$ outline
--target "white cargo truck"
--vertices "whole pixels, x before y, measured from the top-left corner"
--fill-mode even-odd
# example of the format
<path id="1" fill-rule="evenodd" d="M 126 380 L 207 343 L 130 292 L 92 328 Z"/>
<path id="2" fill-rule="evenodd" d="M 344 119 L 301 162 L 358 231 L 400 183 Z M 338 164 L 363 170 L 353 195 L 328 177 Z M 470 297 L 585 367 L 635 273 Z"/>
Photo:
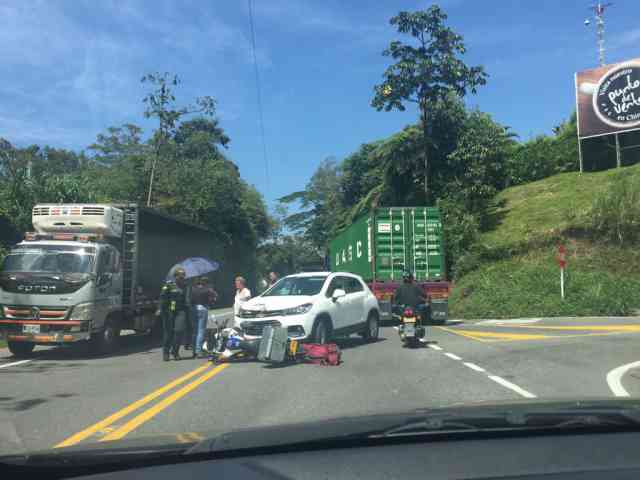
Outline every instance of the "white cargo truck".
<path id="1" fill-rule="evenodd" d="M 148 332 L 160 325 L 155 313 L 160 288 L 171 266 L 189 256 L 211 256 L 212 234 L 205 229 L 179 221 L 153 210 L 142 208 L 135 204 L 110 205 L 102 204 L 44 204 L 33 207 L 32 221 L 35 232 L 27 233 L 23 241 L 13 247 L 3 261 L 0 271 L 0 337 L 6 340 L 10 350 L 15 356 L 26 357 L 33 352 L 35 345 L 53 345 L 87 341 L 91 351 L 108 353 L 116 347 L 121 330 Z"/>

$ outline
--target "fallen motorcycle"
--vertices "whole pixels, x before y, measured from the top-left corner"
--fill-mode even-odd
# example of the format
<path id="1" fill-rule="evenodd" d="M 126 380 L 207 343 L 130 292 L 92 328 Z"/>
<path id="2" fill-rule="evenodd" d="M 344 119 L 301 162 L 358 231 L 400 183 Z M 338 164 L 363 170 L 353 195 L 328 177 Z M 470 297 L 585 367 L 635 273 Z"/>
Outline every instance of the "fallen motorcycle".
<path id="1" fill-rule="evenodd" d="M 295 339 L 288 339 L 287 328 L 266 326 L 263 331 L 262 339 L 246 339 L 240 330 L 233 328 L 225 328 L 213 334 L 212 344 L 215 348 L 210 353 L 212 361 L 216 363 L 228 362 L 234 359 L 240 359 L 254 358 L 259 361 L 274 364 L 311 363 L 323 365 L 339 365 L 341 360 L 341 353 L 336 344 L 304 344 Z"/>

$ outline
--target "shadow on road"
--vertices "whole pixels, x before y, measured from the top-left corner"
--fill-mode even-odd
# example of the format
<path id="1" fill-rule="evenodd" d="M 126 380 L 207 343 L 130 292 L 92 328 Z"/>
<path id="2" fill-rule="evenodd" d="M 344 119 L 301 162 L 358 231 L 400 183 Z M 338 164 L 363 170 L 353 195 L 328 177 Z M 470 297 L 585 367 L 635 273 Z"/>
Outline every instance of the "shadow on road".
<path id="1" fill-rule="evenodd" d="M 67 346 L 59 346 L 44 348 L 37 347 L 31 358 L 37 360 L 55 361 L 57 363 L 51 364 L 40 362 L 29 364 L 29 371 L 33 372 L 38 370 L 43 371 L 54 366 L 76 367 L 86 365 L 84 362 L 77 362 L 80 360 L 89 360 L 103 358 L 111 358 L 134 355 L 143 355 L 156 353 L 161 345 L 161 340 L 148 335 L 129 334 L 121 336 L 119 342 L 119 347 L 113 352 L 106 354 L 98 354 L 91 351 L 87 342 L 79 342 L 75 344 Z M 9 355 L 1 359 L 10 362 L 22 360 L 9 354 Z"/>

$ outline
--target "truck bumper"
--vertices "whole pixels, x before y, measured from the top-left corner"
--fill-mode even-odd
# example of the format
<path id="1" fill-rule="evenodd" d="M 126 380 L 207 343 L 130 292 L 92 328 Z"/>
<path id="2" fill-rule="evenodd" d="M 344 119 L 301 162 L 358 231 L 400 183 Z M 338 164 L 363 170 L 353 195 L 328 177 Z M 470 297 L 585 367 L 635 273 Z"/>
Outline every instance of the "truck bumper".
<path id="1" fill-rule="evenodd" d="M 82 322 L 68 321 L 64 322 L 58 321 L 54 322 L 14 321 L 0 320 L 0 338 L 7 341 L 24 342 L 29 342 L 41 344 L 64 344 L 90 339 L 89 322 Z M 32 327 L 37 325 L 39 331 L 26 331 L 30 328 L 25 329 L 25 325 Z"/>

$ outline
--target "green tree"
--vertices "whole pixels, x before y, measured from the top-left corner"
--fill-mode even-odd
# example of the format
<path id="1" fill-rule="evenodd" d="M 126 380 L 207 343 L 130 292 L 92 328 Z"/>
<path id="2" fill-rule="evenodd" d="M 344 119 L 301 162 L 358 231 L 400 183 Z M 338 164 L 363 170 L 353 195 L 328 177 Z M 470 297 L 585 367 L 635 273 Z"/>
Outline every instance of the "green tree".
<path id="1" fill-rule="evenodd" d="M 462 37 L 444 24 L 447 16 L 436 4 L 425 11 L 409 12 L 403 11 L 389 21 L 399 33 L 410 35 L 413 40 L 413 45 L 394 40 L 382 53 L 396 61 L 384 72 L 384 82 L 374 87 L 375 95 L 370 104 L 379 111 L 383 110 L 388 111 L 396 109 L 404 112 L 407 103 L 415 103 L 419 110 L 423 141 L 422 153 L 423 157 L 424 196 L 426 203 L 430 200 L 428 148 L 429 128 L 429 109 L 430 105 L 444 99 L 452 92 L 462 97 L 469 91 L 475 93 L 478 86 L 486 84 L 486 74 L 481 66 L 468 67 L 459 57 L 467 53 Z"/>
<path id="2" fill-rule="evenodd" d="M 166 153 L 166 146 L 175 134 L 177 126 L 183 117 L 193 114 L 209 116 L 215 116 L 216 103 L 212 96 L 197 97 L 194 104 L 182 107 L 175 107 L 176 98 L 172 90 L 180 84 L 179 76 L 166 73 L 153 73 L 145 75 L 142 79 L 142 83 L 149 83 L 152 87 L 152 91 L 145 96 L 143 101 L 146 105 L 145 118 L 156 118 L 158 122 L 158 128 L 152 137 L 153 155 L 149 176 L 149 183 L 147 199 L 147 206 L 151 206 L 152 202 L 154 178 L 158 163 Z M 168 158 L 164 159 L 168 163 Z"/>

